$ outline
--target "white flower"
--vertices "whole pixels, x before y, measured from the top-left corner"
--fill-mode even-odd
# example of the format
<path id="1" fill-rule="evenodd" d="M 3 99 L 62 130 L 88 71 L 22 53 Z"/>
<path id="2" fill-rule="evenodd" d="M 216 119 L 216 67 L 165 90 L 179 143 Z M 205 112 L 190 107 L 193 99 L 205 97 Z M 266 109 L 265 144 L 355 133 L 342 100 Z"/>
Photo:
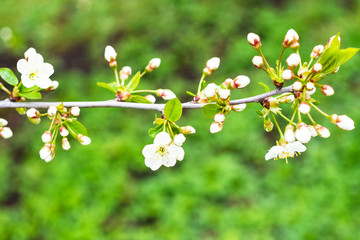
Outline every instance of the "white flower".
<path id="1" fill-rule="evenodd" d="M 80 115 L 80 108 L 75 106 L 73 107 L 71 107 L 69 111 L 69 114 L 76 117 Z"/>
<path id="2" fill-rule="evenodd" d="M 286 60 L 286 64 L 287 63 L 289 69 L 293 69 L 297 67 L 300 64 L 301 60 L 300 56 L 296 53 L 292 53 Z"/>
<path id="3" fill-rule="evenodd" d="M 31 109 L 28 109 L 26 113 L 29 119 L 30 118 L 39 118 L 40 114 L 40 112 L 34 108 L 29 108 Z"/>
<path id="4" fill-rule="evenodd" d="M 241 75 L 237 76 L 234 80 L 234 84 L 236 88 L 241 89 L 247 86 L 250 82 L 250 78 L 244 75 Z"/>
<path id="5" fill-rule="evenodd" d="M 230 96 L 230 90 L 228 89 L 220 89 L 218 92 L 218 94 L 221 100 L 227 100 Z"/>
<path id="6" fill-rule="evenodd" d="M 244 103 L 242 104 L 240 104 L 232 105 L 232 110 L 236 112 L 240 112 L 244 110 L 246 108 L 246 104 Z"/>
<path id="7" fill-rule="evenodd" d="M 285 129 L 284 136 L 286 142 L 290 143 L 295 141 L 294 127 L 291 125 L 287 125 Z"/>
<path id="8" fill-rule="evenodd" d="M 322 85 L 321 89 L 322 93 L 326 96 L 332 96 L 334 94 L 334 90 L 331 86 L 327 85 Z"/>
<path id="9" fill-rule="evenodd" d="M 225 115 L 222 113 L 218 113 L 214 115 L 214 121 L 218 123 L 223 123 L 225 120 Z"/>
<path id="10" fill-rule="evenodd" d="M 17 63 L 17 70 L 22 74 L 21 77 L 22 83 L 25 87 L 30 88 L 36 85 L 40 88 L 45 89 L 49 88 L 52 83 L 50 77 L 54 72 L 53 66 L 48 63 L 44 63 L 44 59 L 40 54 L 36 53 L 37 54 L 30 54 L 27 59 L 20 59 Z"/>
<path id="11" fill-rule="evenodd" d="M 263 58 L 260 56 L 254 56 L 252 60 L 253 65 L 258 68 L 262 68 L 264 65 Z"/>
<path id="12" fill-rule="evenodd" d="M 62 140 L 62 147 L 64 150 L 68 150 L 72 147 L 71 146 L 67 138 L 65 136 Z"/>
<path id="13" fill-rule="evenodd" d="M 68 136 L 69 132 L 66 128 L 67 127 L 61 126 L 59 130 L 61 136 L 65 137 Z"/>
<path id="14" fill-rule="evenodd" d="M 260 38 L 257 34 L 253 33 L 249 33 L 247 36 L 247 39 L 250 45 L 255 46 L 259 44 L 260 42 Z"/>
<path id="15" fill-rule="evenodd" d="M 302 123 L 299 123 L 295 132 L 295 136 L 297 140 L 303 143 L 308 143 L 311 139 L 311 133 L 306 124 Z"/>
<path id="16" fill-rule="evenodd" d="M 294 141 L 296 142 L 289 143 L 284 146 L 278 146 L 280 145 L 274 146 L 272 147 L 265 156 L 265 160 L 269 160 L 273 158 L 275 159 L 273 160 L 281 159 L 285 158 L 287 162 L 287 157 L 293 157 L 299 155 L 301 154 L 299 153 L 306 151 L 306 147 L 300 142 L 298 141 Z"/>
<path id="17" fill-rule="evenodd" d="M 191 126 L 182 126 L 184 127 L 180 127 L 180 133 L 187 134 L 192 134 L 196 133 L 196 130 Z"/>
<path id="18" fill-rule="evenodd" d="M 209 59 L 206 64 L 206 67 L 212 72 L 216 70 L 216 68 L 217 70 L 220 64 L 220 59 L 218 57 L 214 57 L 210 59 Z"/>
<path id="19" fill-rule="evenodd" d="M 8 127 L 0 127 L 0 136 L 4 138 L 5 139 L 7 139 L 13 136 L 13 134 L 12 130 Z"/>
<path id="20" fill-rule="evenodd" d="M 284 39 L 284 40 L 283 44 L 288 46 L 289 45 L 293 43 L 294 43 L 298 42 L 299 38 L 299 36 L 295 30 L 293 29 L 289 29 L 287 33 Z"/>
<path id="21" fill-rule="evenodd" d="M 78 133 L 77 138 L 80 143 L 80 144 L 85 145 L 87 145 L 91 143 L 91 139 L 87 136 L 81 135 L 83 134 L 79 134 Z"/>
<path id="22" fill-rule="evenodd" d="M 317 58 L 322 54 L 324 50 L 324 46 L 322 45 L 318 45 L 314 47 L 311 53 L 310 57 L 313 58 Z"/>
<path id="23" fill-rule="evenodd" d="M 175 135 L 173 140 L 174 144 L 178 146 L 182 146 L 186 139 L 187 138 L 183 135 L 185 134 L 180 133 L 180 134 Z"/>
<path id="24" fill-rule="evenodd" d="M 285 69 L 287 70 L 284 70 L 282 74 L 282 78 L 285 80 L 289 80 L 293 78 L 293 72 L 289 69 Z"/>
<path id="25" fill-rule="evenodd" d="M 148 94 L 150 95 L 146 95 L 145 97 L 150 103 L 154 104 L 156 102 L 156 98 L 152 95 Z"/>
<path id="26" fill-rule="evenodd" d="M 170 100 L 174 98 L 176 98 L 176 96 L 171 90 L 167 89 L 158 89 L 156 92 L 156 94 L 165 100 Z"/>
<path id="27" fill-rule="evenodd" d="M 7 125 L 8 123 L 8 121 L 2 118 L 0 118 L 0 127 L 3 127 Z"/>
<path id="28" fill-rule="evenodd" d="M 345 115 L 339 115 L 341 116 L 337 116 L 337 120 L 336 125 L 340 128 L 344 130 L 353 130 L 355 128 L 354 123 L 354 121 L 352 119 Z"/>
<path id="29" fill-rule="evenodd" d="M 150 72 L 156 69 L 160 66 L 161 62 L 161 59 L 159 58 L 154 58 L 150 60 L 146 68 L 147 71 Z"/>
<path id="30" fill-rule="evenodd" d="M 298 107 L 299 112 L 303 114 L 306 114 L 310 112 L 310 108 L 309 104 L 305 102 L 301 102 Z"/>
<path id="31" fill-rule="evenodd" d="M 170 135 L 166 132 L 161 132 L 156 135 L 153 144 L 148 144 L 143 148 L 142 153 L 145 158 L 145 165 L 150 168 L 154 171 L 158 169 L 163 165 L 167 167 L 171 167 L 175 165 L 176 160 L 183 160 L 184 156 L 184 151 L 181 147 L 171 143 L 171 139 Z"/>
<path id="32" fill-rule="evenodd" d="M 46 143 L 47 143 L 51 142 L 52 138 L 52 135 L 50 131 L 45 131 L 42 136 L 42 138 L 41 136 L 43 142 Z"/>
<path id="33" fill-rule="evenodd" d="M 219 87 L 214 83 L 211 83 L 207 85 L 204 90 L 204 94 L 207 98 L 211 98 L 215 97 L 216 93 L 216 89 Z"/>
<path id="34" fill-rule="evenodd" d="M 57 107 L 55 106 L 50 106 L 47 112 L 49 113 L 47 114 L 51 117 L 54 117 L 56 115 L 57 111 Z"/>
<path id="35" fill-rule="evenodd" d="M 216 133 L 222 130 L 223 126 L 223 125 L 222 123 L 214 122 L 213 122 L 210 127 L 210 132 L 212 133 Z"/>
<path id="36" fill-rule="evenodd" d="M 106 45 L 104 56 L 107 62 L 109 62 L 109 63 L 116 60 L 117 54 L 114 48 L 113 47 L 108 45 L 107 47 Z"/>

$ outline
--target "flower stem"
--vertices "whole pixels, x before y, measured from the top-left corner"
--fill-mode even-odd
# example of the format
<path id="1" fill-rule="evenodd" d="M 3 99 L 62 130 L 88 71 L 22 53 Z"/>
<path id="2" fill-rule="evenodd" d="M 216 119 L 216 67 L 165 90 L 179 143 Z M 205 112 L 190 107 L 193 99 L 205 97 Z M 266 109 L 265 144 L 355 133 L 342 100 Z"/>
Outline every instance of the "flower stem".
<path id="1" fill-rule="evenodd" d="M 307 115 L 314 126 L 316 123 L 311 116 L 310 113 L 307 113 Z"/>
<path id="2" fill-rule="evenodd" d="M 292 122 L 293 121 L 289 119 L 280 112 L 279 111 L 278 115 L 285 119 L 287 121 L 291 124 L 296 125 L 296 124 Z"/>
<path id="3" fill-rule="evenodd" d="M 121 84 L 120 86 L 119 75 L 117 69 L 117 67 L 112 68 L 114 69 L 115 78 L 116 78 L 117 87 L 124 86 L 124 81 L 121 80 Z"/>
<path id="4" fill-rule="evenodd" d="M 284 52 L 286 48 L 283 47 L 281 52 L 280 55 L 278 64 L 277 68 L 278 76 L 281 77 L 280 74 L 281 60 Z"/>
<path id="5" fill-rule="evenodd" d="M 275 117 L 273 113 L 271 112 L 272 117 L 277 128 L 280 135 L 280 138 L 283 139 L 284 139 L 284 136 L 281 130 Z"/>
<path id="6" fill-rule="evenodd" d="M 258 51 L 262 58 L 263 58 L 264 62 L 268 69 L 272 69 L 271 68 L 266 59 L 261 50 L 260 48 Z"/>
<path id="7" fill-rule="evenodd" d="M 314 105 L 313 103 L 309 101 L 309 104 L 320 113 L 324 116 L 328 118 L 329 118 L 329 115 L 324 112 L 316 106 L 315 107 L 315 103 Z"/>
<path id="8" fill-rule="evenodd" d="M 11 93 L 1 82 L 0 85 L 0 89 L 6 92 L 7 94 L 11 95 Z"/>
<path id="9" fill-rule="evenodd" d="M 156 90 L 134 90 L 136 91 L 132 91 L 131 93 L 156 93 Z"/>
<path id="10" fill-rule="evenodd" d="M 199 82 L 197 94 L 199 94 L 201 90 L 201 87 L 202 83 L 204 80 L 206 76 L 205 73 L 203 73 L 201 78 Z"/>

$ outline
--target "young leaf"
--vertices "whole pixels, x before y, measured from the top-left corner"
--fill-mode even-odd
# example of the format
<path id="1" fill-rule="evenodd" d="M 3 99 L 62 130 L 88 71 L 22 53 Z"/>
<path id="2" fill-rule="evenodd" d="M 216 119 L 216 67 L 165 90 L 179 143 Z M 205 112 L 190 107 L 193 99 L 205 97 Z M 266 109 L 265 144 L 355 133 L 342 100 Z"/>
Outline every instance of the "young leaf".
<path id="1" fill-rule="evenodd" d="M 21 93 L 25 93 L 32 92 L 32 91 L 40 89 L 37 85 L 36 87 L 36 85 L 30 88 L 28 88 L 21 84 L 19 88 L 19 92 Z"/>
<path id="2" fill-rule="evenodd" d="M 164 114 L 166 118 L 167 119 L 173 122 L 175 122 L 180 119 L 180 118 L 182 114 L 182 108 L 181 103 L 178 98 L 176 98 L 169 100 L 166 104 L 164 110 Z"/>
<path id="3" fill-rule="evenodd" d="M 195 94 L 191 92 L 187 91 L 186 92 L 187 94 L 193 97 L 195 97 Z"/>
<path id="4" fill-rule="evenodd" d="M 262 82 L 258 82 L 258 84 L 264 87 L 266 92 L 270 92 L 270 88 L 264 83 Z"/>
<path id="5" fill-rule="evenodd" d="M 22 92 L 24 93 L 19 93 L 19 96 L 24 97 L 28 99 L 41 99 L 42 97 L 40 92 Z"/>
<path id="6" fill-rule="evenodd" d="M 143 96 L 137 95 L 131 95 L 129 99 L 126 101 L 130 102 L 143 103 L 151 103 L 148 99 Z"/>
<path id="7" fill-rule="evenodd" d="M 0 68 L 0 75 L 3 80 L 4 80 L 9 84 L 13 86 L 15 86 L 19 81 L 15 75 L 12 71 L 11 69 L 7 68 Z"/>
<path id="8" fill-rule="evenodd" d="M 99 82 L 97 82 L 97 85 L 101 87 L 109 90 L 115 93 L 117 92 L 117 88 L 116 87 L 115 82 L 111 83 Z"/>
<path id="9" fill-rule="evenodd" d="M 207 83 L 204 79 L 201 84 L 201 91 L 205 89 L 208 84 Z"/>
<path id="10" fill-rule="evenodd" d="M 161 124 L 162 125 L 157 125 L 156 127 L 149 129 L 149 132 L 148 133 L 150 137 L 155 138 L 156 135 L 162 131 L 163 131 L 163 125 Z"/>
<path id="11" fill-rule="evenodd" d="M 70 130 L 69 132 L 75 137 L 73 138 L 77 138 L 78 133 L 79 134 L 83 134 L 82 135 L 86 136 L 88 135 L 86 127 L 78 121 L 74 119 L 72 119 L 66 122 L 68 128 L 70 128 Z"/>
<path id="12" fill-rule="evenodd" d="M 202 107 L 202 111 L 205 116 L 211 119 L 213 119 L 214 115 L 220 112 L 221 111 L 221 107 L 217 104 L 206 104 L 206 105 Z"/>
<path id="13" fill-rule="evenodd" d="M 130 92 L 134 90 L 135 90 L 138 85 L 140 81 L 140 71 L 138 71 L 133 77 L 130 81 L 126 86 L 126 89 Z"/>

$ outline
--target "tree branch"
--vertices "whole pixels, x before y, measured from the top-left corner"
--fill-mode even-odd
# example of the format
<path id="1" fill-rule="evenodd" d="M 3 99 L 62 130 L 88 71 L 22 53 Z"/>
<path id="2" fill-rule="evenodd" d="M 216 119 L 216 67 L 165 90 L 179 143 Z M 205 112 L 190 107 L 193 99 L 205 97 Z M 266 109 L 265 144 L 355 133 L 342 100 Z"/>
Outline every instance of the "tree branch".
<path id="1" fill-rule="evenodd" d="M 166 104 L 148 104 L 144 103 L 122 102 L 118 102 L 114 100 L 102 101 L 91 101 L 69 102 L 12 102 L 8 99 L 4 99 L 6 100 L 0 101 L 0 108 L 48 108 L 51 106 L 56 106 L 63 103 L 64 107 L 69 107 L 76 106 L 82 108 L 107 107 L 128 108 L 141 109 L 162 111 Z M 229 101 L 231 105 L 255 102 L 259 102 L 267 97 L 284 93 L 288 92 L 292 92 L 292 86 L 288 86 L 283 88 L 279 90 L 274 90 L 269 92 L 254 96 L 246 98 Z M 198 109 L 202 107 L 207 104 L 199 104 L 191 102 L 182 103 L 183 109 Z"/>

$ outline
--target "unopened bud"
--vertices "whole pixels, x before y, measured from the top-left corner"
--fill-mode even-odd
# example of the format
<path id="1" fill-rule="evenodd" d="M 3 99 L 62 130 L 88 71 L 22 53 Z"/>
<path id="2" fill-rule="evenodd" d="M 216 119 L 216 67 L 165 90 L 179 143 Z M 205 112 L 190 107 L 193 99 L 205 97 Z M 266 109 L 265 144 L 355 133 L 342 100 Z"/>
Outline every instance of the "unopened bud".
<path id="1" fill-rule="evenodd" d="M 131 95 L 130 93 L 126 91 L 122 92 L 119 91 L 116 93 L 115 100 L 119 102 L 124 102 L 129 99 Z"/>
<path id="2" fill-rule="evenodd" d="M 39 152 L 40 158 L 44 160 L 46 159 L 50 161 L 51 161 L 52 148 L 52 144 L 48 143 L 46 143 Z"/>
<path id="3" fill-rule="evenodd" d="M 294 75 L 292 71 L 289 69 L 285 69 L 287 70 L 284 70 L 282 74 L 282 78 L 287 81 L 292 79 Z"/>
<path id="4" fill-rule="evenodd" d="M 132 71 L 131 67 L 127 66 L 125 66 L 120 70 L 119 74 L 120 72 L 120 79 L 124 81 L 125 80 L 127 80 L 132 73 Z"/>
<path id="5" fill-rule="evenodd" d="M 80 115 L 80 108 L 76 106 L 72 107 L 69 109 L 69 114 L 75 117 L 76 117 Z"/>
<path id="6" fill-rule="evenodd" d="M 303 86 L 301 82 L 299 81 L 297 81 L 293 83 L 292 86 L 294 91 L 301 91 Z"/>
<path id="7" fill-rule="evenodd" d="M 258 68 L 262 69 L 264 66 L 264 62 L 262 57 L 260 56 L 254 56 L 252 60 L 253 65 Z"/>
<path id="8" fill-rule="evenodd" d="M 292 93 L 291 95 L 287 95 L 283 97 L 279 98 L 279 102 L 282 103 L 289 103 L 294 101 L 295 99 L 294 95 Z"/>
<path id="9" fill-rule="evenodd" d="M 71 146 L 67 138 L 65 136 L 62 140 L 62 147 L 64 150 L 68 150 L 72 147 Z"/>
<path id="10" fill-rule="evenodd" d="M 289 69 L 291 70 L 295 68 L 300 64 L 301 60 L 300 56 L 296 53 L 292 53 L 286 60 L 286 62 L 288 66 Z"/>
<path id="11" fill-rule="evenodd" d="M 57 107 L 55 106 L 50 106 L 47 112 L 49 117 L 54 117 L 56 115 L 57 111 Z"/>
<path id="12" fill-rule="evenodd" d="M 325 138 L 331 137 L 330 136 L 330 132 L 327 128 L 322 126 L 318 124 L 315 127 L 316 130 L 320 137 Z"/>
<path id="13" fill-rule="evenodd" d="M 176 135 L 175 134 L 173 142 L 178 146 L 182 146 L 186 139 L 186 137 L 181 133 Z"/>
<path id="14" fill-rule="evenodd" d="M 340 66 L 339 66 L 331 73 L 333 74 L 337 73 L 340 68 Z"/>
<path id="15" fill-rule="evenodd" d="M 214 115 L 214 121 L 218 123 L 223 123 L 225 120 L 225 115 L 222 113 L 218 113 Z"/>
<path id="16" fill-rule="evenodd" d="M 33 119 L 41 117 L 40 116 L 40 112 L 34 108 L 29 108 L 31 109 L 28 109 L 26 113 L 28 117 L 29 118 L 33 118 Z"/>
<path id="17" fill-rule="evenodd" d="M 274 126 L 274 125 L 269 118 L 265 118 L 264 121 L 264 130 L 267 132 L 271 132 Z"/>
<path id="18" fill-rule="evenodd" d="M 174 98 L 176 98 L 176 96 L 171 90 L 167 89 L 158 89 L 156 92 L 157 96 L 158 96 L 164 99 L 165 100 L 170 100 Z"/>
<path id="19" fill-rule="evenodd" d="M 8 127 L 0 127 L 0 135 L 2 138 L 7 139 L 13 136 L 13 134 L 12 130 Z"/>
<path id="20" fill-rule="evenodd" d="M 7 125 L 8 123 L 8 121 L 2 118 L 0 118 L 0 127 L 3 127 Z"/>
<path id="21" fill-rule="evenodd" d="M 242 104 L 240 104 L 232 105 L 231 109 L 236 112 L 240 112 L 244 110 L 246 108 L 246 104 L 244 103 Z"/>
<path id="22" fill-rule="evenodd" d="M 250 45 L 252 45 L 255 49 L 259 49 L 261 47 L 261 43 L 260 38 L 257 34 L 253 33 L 250 33 L 247 35 L 247 39 Z"/>
<path id="23" fill-rule="evenodd" d="M 311 82 L 307 82 L 305 86 L 307 87 L 305 88 L 309 91 L 312 91 L 315 87 L 315 85 Z"/>
<path id="24" fill-rule="evenodd" d="M 215 83 L 211 83 L 207 85 L 204 90 L 204 95 L 208 98 L 210 99 L 215 97 L 216 95 L 216 90 L 218 87 Z"/>
<path id="25" fill-rule="evenodd" d="M 150 103 L 154 104 L 156 102 L 156 98 L 152 95 L 148 94 L 150 95 L 146 95 L 145 97 Z"/>
<path id="26" fill-rule="evenodd" d="M 117 64 L 116 61 L 117 54 L 114 48 L 113 47 L 108 45 L 107 47 L 106 45 L 104 57 L 111 67 L 116 67 Z"/>
<path id="27" fill-rule="evenodd" d="M 59 130 L 61 136 L 65 137 L 68 136 L 69 132 L 66 127 L 62 126 L 61 126 Z"/>
<path id="28" fill-rule="evenodd" d="M 291 143 L 295 141 L 295 139 L 294 126 L 290 124 L 288 125 L 287 125 L 285 129 L 284 136 L 286 142 Z"/>
<path id="29" fill-rule="evenodd" d="M 230 95 L 230 90 L 228 89 L 220 89 L 218 92 L 218 94 L 221 100 L 225 100 L 229 99 Z"/>
<path id="30" fill-rule="evenodd" d="M 51 91 L 52 91 L 58 88 L 59 84 L 59 82 L 55 80 L 53 82 L 52 80 L 50 87 L 46 90 Z"/>
<path id="31" fill-rule="evenodd" d="M 41 136 L 43 142 L 46 143 L 47 143 L 51 142 L 52 138 L 52 135 L 50 131 L 45 131 L 42 136 L 42 138 Z"/>
<path id="32" fill-rule="evenodd" d="M 298 107 L 299 112 L 303 114 L 306 114 L 310 112 L 310 108 L 309 104 L 305 102 L 301 102 Z"/>
<path id="33" fill-rule="evenodd" d="M 235 81 L 230 78 L 227 78 L 227 80 L 226 78 L 222 84 L 222 86 L 226 87 L 227 88 L 235 88 L 234 82 Z"/>
<path id="34" fill-rule="evenodd" d="M 250 82 L 250 78 L 244 75 L 241 75 L 237 76 L 234 80 L 234 86 L 239 89 L 241 89 L 247 86 Z"/>
<path id="35" fill-rule="evenodd" d="M 322 45 L 318 45 L 314 47 L 311 53 L 310 57 L 313 58 L 317 58 L 322 54 L 324 50 L 324 46 Z"/>
<path id="36" fill-rule="evenodd" d="M 155 58 L 151 59 L 146 67 L 146 71 L 149 72 L 151 72 L 159 67 L 161 63 L 161 59 L 159 58 Z"/>
<path id="37" fill-rule="evenodd" d="M 184 127 L 180 127 L 180 133 L 187 134 L 192 134 L 196 133 L 196 130 L 191 126 L 182 126 Z"/>
<path id="38" fill-rule="evenodd" d="M 334 39 L 336 36 L 335 34 L 334 36 L 330 37 L 326 45 L 332 44 L 331 43 Z M 341 42 L 341 39 L 339 35 L 338 37 L 338 41 Z"/>
<path id="39" fill-rule="evenodd" d="M 352 119 L 345 115 L 338 115 L 336 121 L 336 125 L 340 128 L 344 130 L 353 130 L 355 128 L 354 123 L 354 121 Z"/>
<path id="40" fill-rule="evenodd" d="M 334 95 L 334 90 L 331 86 L 327 85 L 322 85 L 321 89 L 322 93 L 326 96 L 330 96 Z"/>
<path id="41" fill-rule="evenodd" d="M 223 126 L 223 125 L 222 123 L 214 122 L 213 122 L 210 127 L 210 132 L 212 133 L 216 133 L 222 130 Z"/>
<path id="42" fill-rule="evenodd" d="M 311 134 L 311 137 L 315 137 L 319 135 L 318 134 L 314 126 L 312 125 L 307 125 L 307 127 L 309 130 Z"/>
<path id="43" fill-rule="evenodd" d="M 322 69 L 322 65 L 319 63 L 318 63 L 314 64 L 314 66 L 312 67 L 312 71 L 316 73 L 320 72 Z"/>
<path id="44" fill-rule="evenodd" d="M 80 143 L 80 144 L 85 145 L 87 145 L 91 143 L 91 139 L 87 136 L 81 135 L 83 134 L 79 134 L 78 133 L 77 138 Z"/>
<path id="45" fill-rule="evenodd" d="M 282 45 L 284 46 L 282 47 L 288 47 L 291 45 L 289 44 L 295 43 L 299 41 L 299 36 L 295 30 L 294 29 L 290 29 L 286 34 Z"/>
<path id="46" fill-rule="evenodd" d="M 331 123 L 337 124 L 335 123 L 337 123 L 338 115 L 336 114 L 332 114 L 329 119 Z"/>
<path id="47" fill-rule="evenodd" d="M 296 128 L 295 135 L 296 139 L 302 143 L 308 143 L 311 139 L 311 133 L 309 129 L 307 127 L 305 123 L 301 122 L 302 123 L 298 123 Z"/>

